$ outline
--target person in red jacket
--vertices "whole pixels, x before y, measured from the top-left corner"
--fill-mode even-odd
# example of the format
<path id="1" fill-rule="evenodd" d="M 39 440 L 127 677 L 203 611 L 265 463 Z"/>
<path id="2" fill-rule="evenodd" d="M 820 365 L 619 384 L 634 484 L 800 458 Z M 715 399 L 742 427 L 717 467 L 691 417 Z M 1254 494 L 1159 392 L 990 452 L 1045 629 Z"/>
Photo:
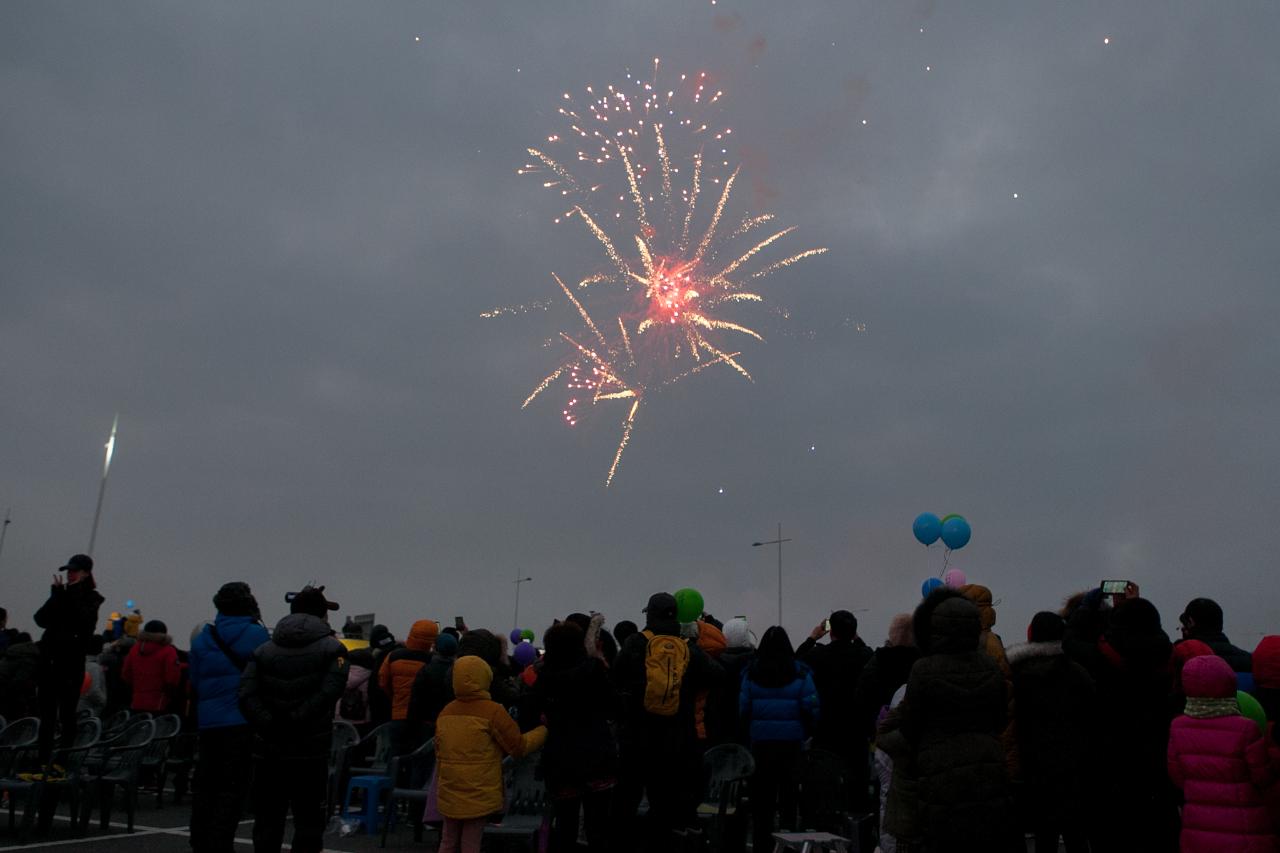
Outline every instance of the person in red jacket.
<path id="1" fill-rule="evenodd" d="M 1236 676 L 1228 662 L 1216 656 L 1195 657 L 1186 663 L 1181 677 L 1187 697 L 1185 713 L 1172 722 L 1168 750 L 1168 776 L 1185 793 L 1180 844 L 1182 853 L 1245 851 L 1252 853 L 1278 853 L 1280 846 L 1263 795 L 1274 778 L 1262 732 L 1255 722 L 1242 716 L 1236 699 Z"/>
<path id="2" fill-rule="evenodd" d="M 157 619 L 146 622 L 138 637 L 138 641 L 130 650 L 124 661 L 121 674 L 124 681 L 132 686 L 131 710 L 136 711 L 146 711 L 158 714 L 166 712 L 173 694 L 181 680 L 181 665 L 165 624 Z"/>

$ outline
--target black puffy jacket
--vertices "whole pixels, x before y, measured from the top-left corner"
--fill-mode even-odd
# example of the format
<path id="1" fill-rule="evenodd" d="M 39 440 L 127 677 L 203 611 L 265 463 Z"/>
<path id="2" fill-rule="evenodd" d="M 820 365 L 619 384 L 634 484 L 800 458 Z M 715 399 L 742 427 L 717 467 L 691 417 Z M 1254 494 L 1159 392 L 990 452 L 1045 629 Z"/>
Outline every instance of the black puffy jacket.
<path id="1" fill-rule="evenodd" d="M 617 769 L 617 750 L 610 723 L 616 706 L 614 688 L 604 662 L 594 658 L 585 658 L 560 668 L 551 663 L 544 664 L 533 689 L 546 719 L 548 737 L 542 752 L 542 766 L 549 787 L 579 787 L 615 776 Z"/>
<path id="2" fill-rule="evenodd" d="M 328 753 L 336 704 L 345 690 L 347 675 L 346 650 L 323 619 L 307 614 L 294 614 L 284 618 L 277 624 L 270 640 L 255 651 L 242 676 L 239 697 L 240 708 L 247 722 L 253 727 L 260 754 L 283 757 L 321 757 Z"/>
<path id="3" fill-rule="evenodd" d="M 1061 798 L 1081 796 L 1086 785 L 1086 771 L 1097 766 L 1092 759 L 1098 744 L 1096 690 L 1093 679 L 1083 667 L 1065 655 L 1061 642 L 1036 642 L 1009 647 L 1007 656 L 1012 671 L 1022 780 L 1046 795 L 1056 791 Z"/>
<path id="4" fill-rule="evenodd" d="M 900 712 L 902 733 L 911 747 L 911 764 L 918 781 L 924 836 L 930 850 L 971 849 L 996 849 L 1009 841 L 1011 809 L 1009 785 L 1001 736 L 1007 721 L 1007 695 L 1005 677 L 992 659 L 977 649 L 981 625 L 977 607 L 961 597 L 939 596 L 925 614 L 928 627 L 925 655 L 913 666 Z"/>

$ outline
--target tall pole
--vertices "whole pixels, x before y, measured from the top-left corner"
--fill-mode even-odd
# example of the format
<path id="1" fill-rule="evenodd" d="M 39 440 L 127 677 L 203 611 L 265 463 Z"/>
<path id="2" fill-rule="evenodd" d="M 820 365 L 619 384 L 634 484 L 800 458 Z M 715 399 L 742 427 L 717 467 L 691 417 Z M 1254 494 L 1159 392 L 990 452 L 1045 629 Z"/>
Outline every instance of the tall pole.
<path id="1" fill-rule="evenodd" d="M 104 464 L 87 553 L 92 556 L 94 549 L 109 472 L 115 446 L 118 424 L 118 412 L 113 419 L 113 425 L 107 442 L 105 446 L 105 453 Z"/>
<path id="2" fill-rule="evenodd" d="M 519 570 L 517 568 L 516 577 L 514 581 L 515 587 L 515 608 L 513 618 L 513 629 L 519 629 L 519 608 L 520 588 L 522 583 L 532 581 L 532 576 L 521 578 L 518 574 Z"/>
<path id="3" fill-rule="evenodd" d="M 780 522 L 778 525 L 778 534 L 775 540 L 751 543 L 753 547 L 757 547 L 776 544 L 778 547 L 778 624 L 782 625 L 782 543 L 792 541 L 791 539 L 782 537 L 782 527 Z"/>
<path id="4" fill-rule="evenodd" d="M 2 554 L 7 529 L 11 522 L 11 508 L 8 508 L 2 525 L 0 525 L 0 554 Z"/>

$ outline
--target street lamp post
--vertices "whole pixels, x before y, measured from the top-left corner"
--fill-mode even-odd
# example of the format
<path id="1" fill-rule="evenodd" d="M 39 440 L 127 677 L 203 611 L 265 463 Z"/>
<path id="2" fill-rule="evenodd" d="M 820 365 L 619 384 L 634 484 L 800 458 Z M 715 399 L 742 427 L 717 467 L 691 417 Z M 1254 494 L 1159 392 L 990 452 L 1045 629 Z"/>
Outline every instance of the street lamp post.
<path id="1" fill-rule="evenodd" d="M 11 524 L 11 508 L 6 510 L 6 514 L 1 527 L 0 525 L 0 554 L 2 554 L 6 534 L 8 526 Z"/>
<path id="2" fill-rule="evenodd" d="M 513 629 L 519 629 L 519 617 L 518 619 L 519 610 L 520 588 L 523 583 L 532 581 L 534 579 L 530 576 L 519 578 L 517 570 L 517 576 L 514 581 L 515 587 L 515 606 L 513 620 Z"/>
<path id="3" fill-rule="evenodd" d="M 782 538 L 782 526 L 779 522 L 777 537 L 775 540 L 765 541 L 759 541 L 752 543 L 752 547 L 757 547 L 769 545 L 777 545 L 778 557 L 778 623 L 780 627 L 782 623 L 782 543 L 792 541 L 791 538 Z"/>

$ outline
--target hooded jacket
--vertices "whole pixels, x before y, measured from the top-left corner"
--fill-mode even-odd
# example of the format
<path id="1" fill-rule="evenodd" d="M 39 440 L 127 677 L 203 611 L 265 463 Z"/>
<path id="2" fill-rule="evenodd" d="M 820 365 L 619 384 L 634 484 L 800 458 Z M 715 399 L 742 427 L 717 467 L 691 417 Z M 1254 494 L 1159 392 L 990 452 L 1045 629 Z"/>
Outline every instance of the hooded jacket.
<path id="1" fill-rule="evenodd" d="M 408 718 L 414 680 L 420 669 L 430 663 L 435 642 L 439 634 L 439 624 L 427 618 L 414 622 L 404 647 L 390 653 L 378 671 L 379 686 L 391 702 L 391 720 L 404 720 Z"/>
<path id="2" fill-rule="evenodd" d="M 336 702 L 345 689 L 347 670 L 346 650 L 335 637 L 326 621 L 310 614 L 298 613 L 284 617 L 276 626 L 270 641 L 258 647 L 244 672 L 240 686 L 240 709 L 246 720 L 254 729 L 259 754 L 279 758 L 322 757 L 328 754 Z"/>
<path id="3" fill-rule="evenodd" d="M 189 664 L 189 678 L 196 697 L 198 726 L 200 730 L 206 730 L 247 724 L 239 708 L 238 695 L 242 672 L 257 648 L 269 640 L 268 631 L 255 618 L 248 616 L 229 616 L 219 613 L 212 626 L 206 625 L 192 642 Z M 211 627 L 216 627 L 219 636 L 239 659 L 242 665 L 238 666 L 228 659 L 211 636 Z"/>
<path id="4" fill-rule="evenodd" d="M 436 747 L 438 806 L 441 816 L 454 819 L 474 819 L 503 811 L 504 793 L 501 759 L 506 754 L 519 757 L 539 749 L 546 740 L 547 728 L 540 726 L 522 735 L 516 723 L 504 708 L 491 700 L 489 692 L 493 670 L 481 659 L 472 655 L 456 659 L 452 676 L 455 699 L 440 712 L 436 724 Z"/>
<path id="5" fill-rule="evenodd" d="M 180 682 L 182 674 L 177 652 L 168 633 L 139 632 L 138 640 L 125 658 L 121 673 L 122 680 L 132 687 L 131 710 L 159 713 L 168 710 L 174 691 Z"/>
<path id="6" fill-rule="evenodd" d="M 1182 815 L 1181 850 L 1185 853 L 1215 853 L 1219 851 L 1245 851 L 1249 853 L 1275 853 L 1280 847 L 1271 817 L 1268 813 L 1263 793 L 1276 777 L 1268 758 L 1265 741 L 1256 723 L 1238 714 L 1203 718 L 1182 715 L 1172 722 L 1167 757 L 1169 777 L 1184 791 L 1185 799 Z M 1188 662 L 1183 672 L 1183 684 L 1189 700 L 1196 697 L 1234 699 L 1237 680 L 1228 662 L 1218 657 L 1199 657 Z"/>
<path id="7" fill-rule="evenodd" d="M 438 714 L 452 698 L 451 677 L 455 656 L 442 655 L 438 651 L 432 655 L 431 661 L 417 672 L 412 686 L 408 719 L 422 726 L 423 738 L 430 737 Z"/>
<path id="8" fill-rule="evenodd" d="M 698 739 L 712 744 L 722 742 L 724 738 L 724 722 L 721 716 L 722 711 L 717 701 L 720 693 L 705 687 L 698 695 L 696 700 L 695 723 Z M 719 661 L 727 648 L 726 637 L 720 629 L 711 623 L 698 621 L 696 645 L 714 660 Z"/>
<path id="9" fill-rule="evenodd" d="M 1007 842 L 1010 798 L 1004 751 L 999 737 L 1006 726 L 1007 694 L 1006 681 L 995 662 L 978 648 L 981 625 L 978 609 L 963 597 L 936 593 L 917 608 L 915 633 L 924 655 L 911 670 L 905 698 L 898 708 L 901 733 L 910 748 L 906 757 L 918 782 L 923 832 L 928 844 L 944 846 L 949 839 L 962 838 L 976 849 L 994 849 Z M 883 745 L 897 765 L 899 757 Z"/>
<path id="10" fill-rule="evenodd" d="M 1011 647 L 1007 652 L 1015 694 L 1021 777 L 1041 800 L 1080 802 L 1086 786 L 1086 774 L 1090 771 L 1089 757 L 1097 745 L 1096 690 L 1092 678 L 1084 668 L 1067 657 L 1060 641 L 1052 642 L 1031 642 Z"/>
<path id="11" fill-rule="evenodd" d="M 1011 777 L 1016 778 L 1020 776 L 1020 759 L 1016 729 L 1017 719 L 1011 673 L 1002 639 L 993 630 L 997 617 L 990 588 L 977 584 L 968 584 L 958 588 L 961 594 L 978 608 L 981 627 L 979 649 L 994 661 L 1006 678 L 1008 705 L 1008 723 L 1001 736 L 1006 755 L 1006 761 Z"/>

